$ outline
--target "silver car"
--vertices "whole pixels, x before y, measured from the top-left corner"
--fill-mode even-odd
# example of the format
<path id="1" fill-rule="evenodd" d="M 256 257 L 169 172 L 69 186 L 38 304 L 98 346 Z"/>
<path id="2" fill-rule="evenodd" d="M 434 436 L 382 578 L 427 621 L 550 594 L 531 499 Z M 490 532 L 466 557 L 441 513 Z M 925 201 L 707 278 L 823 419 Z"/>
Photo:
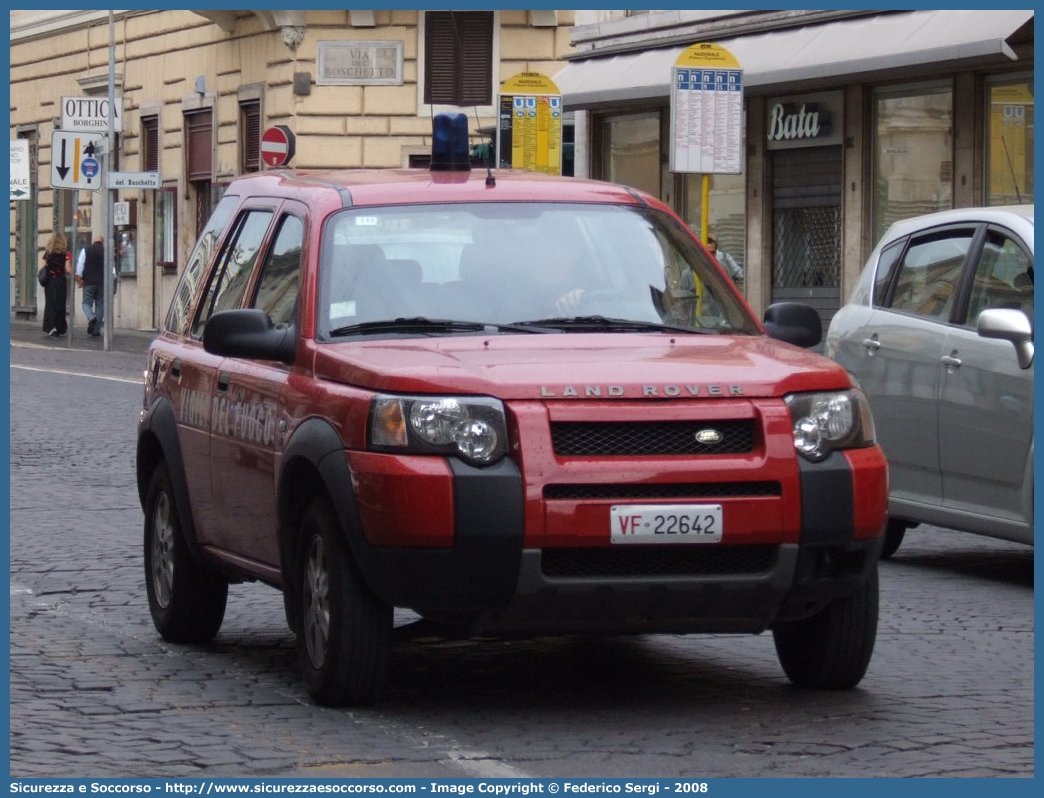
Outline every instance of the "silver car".
<path id="1" fill-rule="evenodd" d="M 827 335 L 826 352 L 856 377 L 871 402 L 878 440 L 890 464 L 889 526 L 883 557 L 894 554 L 908 528 L 924 522 L 1033 545 L 1033 269 L 1034 213 L 1032 205 L 1007 207 L 960 209 L 913 218 L 893 224 L 873 252 L 847 304 L 833 317 Z"/>

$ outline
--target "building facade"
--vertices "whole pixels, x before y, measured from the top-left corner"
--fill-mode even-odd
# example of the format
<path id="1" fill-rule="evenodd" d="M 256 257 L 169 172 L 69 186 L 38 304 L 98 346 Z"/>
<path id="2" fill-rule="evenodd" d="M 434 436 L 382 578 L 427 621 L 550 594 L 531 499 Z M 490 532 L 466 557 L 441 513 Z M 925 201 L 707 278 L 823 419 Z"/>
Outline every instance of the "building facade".
<path id="1" fill-rule="evenodd" d="M 894 219 L 945 208 L 1033 202 L 1033 11 L 961 10 L 957 11 L 682 11 L 608 12 L 578 11 L 567 65 L 554 75 L 566 109 L 576 112 L 576 174 L 629 183 L 667 200 L 700 234 L 708 228 L 743 267 L 746 298 L 758 312 L 773 301 L 796 299 L 817 305 L 825 323 L 847 295 L 876 240 Z M 728 50 L 743 70 L 743 165 L 738 175 L 672 171 L 671 99 L 673 66 L 694 43 L 713 43 Z"/>
<path id="2" fill-rule="evenodd" d="M 106 228 L 108 190 L 91 188 L 86 157 L 65 177 L 72 185 L 53 189 L 55 171 L 69 154 L 53 149 L 54 133 L 76 118 L 77 108 L 108 115 L 110 89 L 116 130 L 107 169 L 123 174 L 159 173 L 159 188 L 121 188 L 114 197 L 112 254 L 120 279 L 114 310 L 116 328 L 150 329 L 160 326 L 196 235 L 231 179 L 266 167 L 262 157 L 262 132 L 280 125 L 295 135 L 294 168 L 427 166 L 432 114 L 447 110 L 466 112 L 476 145 L 486 139 L 478 131 L 495 129 L 500 83 L 522 72 L 555 74 L 569 51 L 573 12 L 548 10 L 438 11 L 171 11 L 11 11 L 11 139 L 25 139 L 31 166 L 30 196 L 11 203 L 11 316 L 36 317 L 44 301 L 35 280 L 44 244 L 55 230 L 68 233 L 75 252 Z M 69 97 L 81 102 L 64 107 Z"/>

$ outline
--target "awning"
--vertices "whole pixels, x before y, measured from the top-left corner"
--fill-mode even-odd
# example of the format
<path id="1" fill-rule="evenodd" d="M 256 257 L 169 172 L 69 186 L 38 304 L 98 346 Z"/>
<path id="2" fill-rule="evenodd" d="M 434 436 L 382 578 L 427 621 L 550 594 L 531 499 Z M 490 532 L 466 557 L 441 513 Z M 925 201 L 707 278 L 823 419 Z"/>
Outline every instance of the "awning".
<path id="1" fill-rule="evenodd" d="M 876 15 L 744 36 L 713 40 L 735 56 L 743 69 L 744 88 L 792 84 L 842 78 L 933 64 L 947 64 L 970 60 L 1017 60 L 1007 40 L 1035 16 L 1033 10 L 925 10 Z M 553 76 L 563 95 L 563 106 L 568 109 L 589 108 L 669 96 L 673 64 L 688 45 L 574 60 Z"/>

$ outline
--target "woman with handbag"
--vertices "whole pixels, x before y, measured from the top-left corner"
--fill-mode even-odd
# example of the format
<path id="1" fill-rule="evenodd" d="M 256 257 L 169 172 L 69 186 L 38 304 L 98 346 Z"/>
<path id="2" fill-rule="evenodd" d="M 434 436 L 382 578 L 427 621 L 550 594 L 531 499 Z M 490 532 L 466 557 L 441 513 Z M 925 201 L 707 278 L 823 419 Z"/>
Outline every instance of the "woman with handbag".
<path id="1" fill-rule="evenodd" d="M 40 281 L 44 288 L 45 300 L 43 319 L 43 331 L 51 337 L 65 336 L 67 329 L 67 298 L 68 276 L 71 272 L 66 236 L 57 231 L 51 237 L 46 245 L 43 258 L 44 264 L 40 276 Z"/>

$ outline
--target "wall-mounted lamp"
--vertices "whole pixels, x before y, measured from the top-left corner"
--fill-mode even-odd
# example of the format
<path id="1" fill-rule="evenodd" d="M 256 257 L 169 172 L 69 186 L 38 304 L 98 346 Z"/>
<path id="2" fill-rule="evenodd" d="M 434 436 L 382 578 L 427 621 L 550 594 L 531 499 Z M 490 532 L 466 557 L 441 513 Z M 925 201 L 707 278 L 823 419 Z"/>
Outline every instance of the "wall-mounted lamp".
<path id="1" fill-rule="evenodd" d="M 203 96 L 206 92 L 205 81 L 205 76 L 198 76 L 195 81 L 195 92 Z"/>

